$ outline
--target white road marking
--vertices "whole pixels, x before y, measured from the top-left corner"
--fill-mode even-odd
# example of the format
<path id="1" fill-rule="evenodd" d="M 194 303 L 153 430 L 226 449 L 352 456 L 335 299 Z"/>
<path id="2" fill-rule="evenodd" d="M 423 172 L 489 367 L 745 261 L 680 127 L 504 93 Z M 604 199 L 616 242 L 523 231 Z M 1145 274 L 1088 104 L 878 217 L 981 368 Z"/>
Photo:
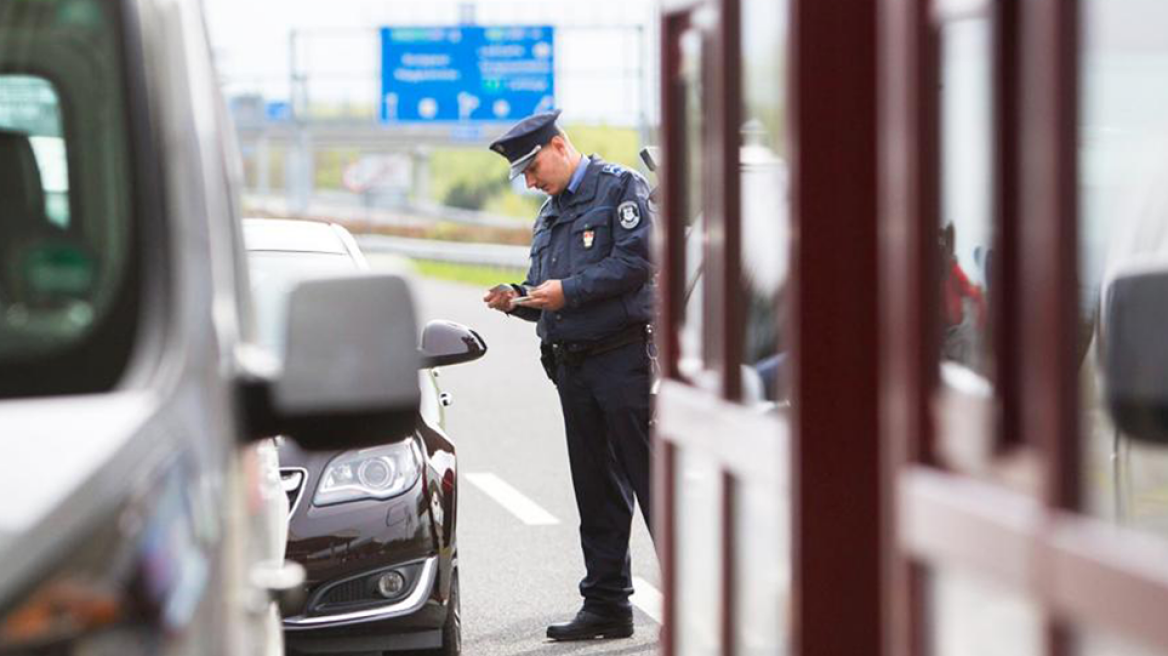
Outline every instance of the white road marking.
<path id="1" fill-rule="evenodd" d="M 662 622 L 662 614 L 663 598 L 662 593 L 647 581 L 639 577 L 633 577 L 633 585 L 635 592 L 630 599 L 631 603 L 659 624 Z"/>
<path id="2" fill-rule="evenodd" d="M 555 525 L 560 523 L 558 519 L 496 475 L 491 473 L 470 473 L 466 475 L 468 480 L 527 525 Z"/>

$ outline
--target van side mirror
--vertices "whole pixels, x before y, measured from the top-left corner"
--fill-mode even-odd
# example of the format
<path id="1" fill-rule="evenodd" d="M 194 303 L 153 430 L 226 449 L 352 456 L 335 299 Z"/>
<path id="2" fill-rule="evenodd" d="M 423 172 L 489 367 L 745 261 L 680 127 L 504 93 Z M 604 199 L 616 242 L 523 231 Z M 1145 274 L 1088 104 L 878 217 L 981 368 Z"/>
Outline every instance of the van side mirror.
<path id="1" fill-rule="evenodd" d="M 244 412 L 251 439 L 282 434 L 309 450 L 351 449 L 383 443 L 412 433 L 419 404 L 417 328 L 411 295 L 404 280 L 391 274 L 319 279 L 302 282 L 291 292 L 288 302 L 286 347 L 282 371 L 245 372 L 241 386 Z"/>
<path id="2" fill-rule="evenodd" d="M 1105 291 L 1103 313 L 1101 349 L 1108 405 L 1117 427 L 1135 439 L 1168 445 L 1168 341 L 1165 337 L 1165 330 L 1168 326 L 1168 264 L 1153 268 L 1144 267 L 1114 278 Z"/>
<path id="3" fill-rule="evenodd" d="M 436 320 L 428 323 L 423 330 L 420 350 L 421 366 L 429 368 L 463 363 L 481 358 L 487 352 L 487 345 L 478 333 L 464 325 L 453 322 Z"/>

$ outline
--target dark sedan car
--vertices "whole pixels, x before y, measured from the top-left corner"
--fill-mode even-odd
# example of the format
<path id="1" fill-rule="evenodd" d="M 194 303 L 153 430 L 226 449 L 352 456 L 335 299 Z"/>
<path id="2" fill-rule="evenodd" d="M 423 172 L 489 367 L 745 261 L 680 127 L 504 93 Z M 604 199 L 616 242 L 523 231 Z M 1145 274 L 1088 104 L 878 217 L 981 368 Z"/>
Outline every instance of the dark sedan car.
<path id="1" fill-rule="evenodd" d="M 450 322 L 430 322 L 422 333 L 422 403 L 412 432 L 385 436 L 385 443 L 360 450 L 311 453 L 288 441 L 280 441 L 279 454 L 282 479 L 290 504 L 287 557 L 302 564 L 307 572 L 304 604 L 284 617 L 285 641 L 290 653 L 376 653 L 406 650 L 434 650 L 447 656 L 461 653 L 457 538 L 456 534 L 457 478 L 455 447 L 443 432 L 443 407 L 449 399 L 439 395 L 432 367 L 474 360 L 486 352 L 486 344 L 470 329 Z M 369 268 L 352 237 L 342 226 L 300 221 L 247 220 L 245 230 L 260 328 L 278 323 L 288 288 L 302 277 L 327 275 Z M 268 343 L 277 354 L 284 346 L 272 340 Z"/>

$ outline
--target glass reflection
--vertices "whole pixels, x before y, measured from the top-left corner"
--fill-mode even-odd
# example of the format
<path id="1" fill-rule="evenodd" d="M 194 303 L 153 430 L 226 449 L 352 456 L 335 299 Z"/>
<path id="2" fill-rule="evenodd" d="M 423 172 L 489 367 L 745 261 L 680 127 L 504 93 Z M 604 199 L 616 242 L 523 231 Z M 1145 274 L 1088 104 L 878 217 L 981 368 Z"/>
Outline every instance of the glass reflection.
<path id="1" fill-rule="evenodd" d="M 742 49 L 743 123 L 740 147 L 742 288 L 745 321 L 743 327 L 743 403 L 764 408 L 787 400 L 787 355 L 784 340 L 785 317 L 783 313 L 789 254 L 788 176 L 785 158 L 785 59 L 787 43 L 787 2 L 770 0 L 744 0 L 742 4 Z"/>
<path id="2" fill-rule="evenodd" d="M 978 18 L 952 21 L 943 26 L 941 36 L 941 180 L 941 222 L 939 229 L 941 359 L 992 380 L 992 355 L 989 334 L 989 300 L 993 253 L 993 218 L 992 147 L 993 141 L 991 28 L 988 20 Z"/>
<path id="3" fill-rule="evenodd" d="M 933 571 L 929 594 L 932 606 L 930 648 L 927 652 L 939 656 L 1038 656 L 1043 653 L 1043 621 L 1037 607 L 1027 600 L 988 581 L 959 570 L 944 569 Z"/>
<path id="4" fill-rule="evenodd" d="M 93 194 L 89 198 L 94 224 L 75 226 L 70 213 L 70 202 L 80 203 L 81 195 L 70 192 L 68 154 L 83 137 L 76 130 L 66 131 L 64 93 L 47 78 L 20 74 L 2 74 L 0 82 L 0 218 L 0 359 L 26 359 L 29 355 L 59 351 L 75 344 L 98 322 L 101 303 L 114 290 L 103 276 L 110 265 L 123 266 L 123 247 L 111 239 L 107 253 L 93 247 L 95 237 L 120 236 L 122 216 L 103 216 Z M 83 161 L 92 167 L 108 164 L 107 153 L 91 147 Z M 123 189 L 110 184 L 108 196 L 119 200 Z"/>
<path id="5" fill-rule="evenodd" d="M 717 654 L 720 647 L 720 600 L 715 591 L 721 590 L 721 569 L 717 564 L 721 562 L 721 473 L 715 461 L 698 453 L 690 453 L 683 450 L 678 452 L 676 494 L 676 537 L 681 548 L 676 549 L 678 590 L 676 599 L 678 650 L 679 656 Z"/>
<path id="6" fill-rule="evenodd" d="M 1117 337 L 1109 344 L 1105 300 L 1114 277 L 1138 268 L 1168 270 L 1168 112 L 1168 33 L 1162 29 L 1168 22 L 1168 4 L 1155 0 L 1087 0 L 1083 6 L 1084 33 L 1082 59 L 1080 147 L 1080 312 L 1077 327 L 1084 340 L 1081 382 L 1085 511 L 1115 520 L 1132 527 L 1168 536 L 1168 448 L 1144 442 L 1116 429 L 1102 396 L 1110 385 L 1102 379 L 1102 349 L 1120 345 Z M 1111 381 L 1114 390 L 1120 381 Z"/>
<path id="7" fill-rule="evenodd" d="M 791 576 L 790 571 L 791 553 L 789 489 L 776 477 L 768 479 L 739 480 L 736 487 L 734 518 L 736 535 L 734 559 L 736 596 L 734 606 L 736 613 L 734 654 L 745 656 L 776 656 L 789 653 Z"/>
<path id="8" fill-rule="evenodd" d="M 704 37 L 699 29 L 691 28 L 680 36 L 680 83 L 685 87 L 682 96 L 684 106 L 681 113 L 684 123 L 683 132 L 686 143 L 683 163 L 687 190 L 681 195 L 685 206 L 682 210 L 685 223 L 685 264 L 686 286 L 679 332 L 680 346 L 679 368 L 685 377 L 700 384 L 708 376 L 705 366 L 702 313 L 703 309 L 702 275 L 706 234 L 702 213 L 704 206 L 704 170 L 705 160 L 704 145 L 705 125 L 704 118 L 703 77 L 705 53 Z M 707 384 L 714 385 L 712 378 Z"/>
<path id="9" fill-rule="evenodd" d="M 741 305 L 744 315 L 741 325 L 731 326 L 727 339 L 742 340 L 743 361 L 739 363 L 744 403 L 764 411 L 786 403 L 786 354 L 783 344 L 783 297 L 787 277 L 789 232 L 787 168 L 783 156 L 784 140 L 786 24 L 787 1 L 744 0 L 742 29 L 743 123 L 740 129 L 739 167 L 741 202 Z M 712 236 L 703 216 L 707 196 L 705 164 L 706 100 L 702 77 L 707 51 L 701 28 L 695 27 L 680 37 L 680 80 L 684 106 L 680 112 L 684 120 L 686 188 L 684 194 L 686 286 L 680 331 L 680 369 L 683 376 L 698 386 L 714 391 L 719 385 L 717 372 L 706 366 L 711 358 L 707 350 L 722 346 L 704 333 L 703 312 L 713 310 L 705 288 L 710 277 L 705 275 L 706 257 Z M 697 27 L 712 19 L 696 11 L 693 22 Z"/>

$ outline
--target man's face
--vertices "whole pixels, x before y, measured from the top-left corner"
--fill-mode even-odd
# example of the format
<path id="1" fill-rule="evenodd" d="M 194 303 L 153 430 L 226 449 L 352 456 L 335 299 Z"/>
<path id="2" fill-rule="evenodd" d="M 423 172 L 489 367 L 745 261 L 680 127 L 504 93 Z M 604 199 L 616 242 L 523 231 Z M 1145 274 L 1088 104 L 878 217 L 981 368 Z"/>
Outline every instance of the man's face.
<path id="1" fill-rule="evenodd" d="M 539 151 L 524 173 L 527 188 L 536 188 L 551 196 L 558 195 L 566 188 L 571 178 L 571 161 L 566 147 L 563 140 L 558 137 L 554 137 L 549 143 Z"/>

